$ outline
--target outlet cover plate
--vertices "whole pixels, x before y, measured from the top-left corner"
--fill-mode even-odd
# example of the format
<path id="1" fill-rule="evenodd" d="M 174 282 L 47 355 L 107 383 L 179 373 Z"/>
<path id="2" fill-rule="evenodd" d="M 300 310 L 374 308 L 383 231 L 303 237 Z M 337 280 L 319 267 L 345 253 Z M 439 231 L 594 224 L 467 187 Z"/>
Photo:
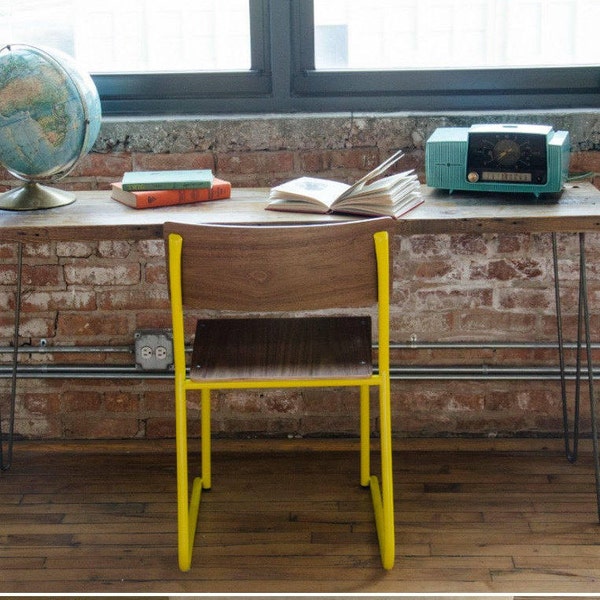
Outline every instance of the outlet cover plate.
<path id="1" fill-rule="evenodd" d="M 172 332 L 168 329 L 154 329 L 152 330 L 140 330 L 136 331 L 134 336 L 135 344 L 135 354 L 136 368 L 146 371 L 167 371 L 173 369 L 173 355 Z"/>

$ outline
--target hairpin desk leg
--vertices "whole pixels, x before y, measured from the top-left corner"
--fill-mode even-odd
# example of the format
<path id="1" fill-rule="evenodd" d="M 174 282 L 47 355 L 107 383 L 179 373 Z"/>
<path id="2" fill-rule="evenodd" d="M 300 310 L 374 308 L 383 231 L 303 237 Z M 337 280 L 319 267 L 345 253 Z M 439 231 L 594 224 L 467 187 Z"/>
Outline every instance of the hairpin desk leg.
<path id="1" fill-rule="evenodd" d="M 566 457 L 571 462 L 576 462 L 578 455 L 581 379 L 582 365 L 582 336 L 585 344 L 585 357 L 587 368 L 588 391 L 590 403 L 590 412 L 592 436 L 598 520 L 600 521 L 600 458 L 598 448 L 598 436 L 596 414 L 596 400 L 595 396 L 589 309 L 588 304 L 587 275 L 585 241 L 585 233 L 581 232 L 579 236 L 579 288 L 577 330 L 575 384 L 575 389 L 572 436 L 569 430 L 568 415 L 568 406 L 566 388 L 566 374 L 559 279 L 556 234 L 552 233 L 552 240 L 558 344 L 562 407 L 563 413 L 563 426 Z M 570 442 L 571 436 L 573 440 L 572 449 Z"/>
<path id="2" fill-rule="evenodd" d="M 5 471 L 11 468 L 12 461 L 14 430 L 18 360 L 21 297 L 22 275 L 22 264 L 23 252 L 22 243 L 18 241 L 17 248 L 17 263 L 16 288 L 14 318 L 13 352 L 12 363 L 11 390 L 7 437 L 6 444 L 6 458 L 4 450 L 4 439 L 0 426 L 0 470 Z"/>

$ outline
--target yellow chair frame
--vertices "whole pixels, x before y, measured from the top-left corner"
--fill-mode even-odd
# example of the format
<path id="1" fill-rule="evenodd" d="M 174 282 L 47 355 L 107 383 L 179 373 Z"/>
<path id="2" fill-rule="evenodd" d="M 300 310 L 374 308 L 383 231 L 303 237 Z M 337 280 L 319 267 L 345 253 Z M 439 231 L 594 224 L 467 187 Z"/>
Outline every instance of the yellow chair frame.
<path id="1" fill-rule="evenodd" d="M 211 389 L 228 389 L 354 386 L 360 388 L 360 483 L 371 490 L 382 565 L 386 570 L 393 567 L 395 558 L 389 358 L 389 324 L 390 264 L 389 235 L 391 220 L 386 218 L 315 225 L 271 227 L 165 224 L 164 233 L 166 243 L 173 331 L 174 357 L 178 514 L 178 544 L 179 566 L 182 571 L 190 570 L 202 490 L 211 489 Z M 188 291 L 211 288 L 211 284 L 195 279 L 197 274 L 186 275 L 186 261 L 205 266 L 217 257 L 216 272 L 231 262 L 219 263 L 218 256 L 221 252 L 218 239 L 238 240 L 237 244 L 242 250 L 266 235 L 272 240 L 278 238 L 279 233 L 288 246 L 300 243 L 304 236 L 317 232 L 321 239 L 327 239 L 331 232 L 341 232 L 343 227 L 347 229 L 346 240 L 371 239 L 374 270 L 373 292 L 377 305 L 378 369 L 367 377 L 355 378 L 296 378 L 288 380 L 254 379 L 246 381 L 197 381 L 190 378 L 186 364 L 184 308 L 219 308 L 219 306 L 204 306 L 206 299 L 200 302 Z M 188 484 L 188 441 L 186 399 L 187 391 L 200 391 L 201 409 L 201 457 L 200 476 L 194 477 L 190 496 Z M 376 475 L 371 474 L 370 455 L 370 387 L 377 387 L 379 391 L 379 408 L 381 475 L 381 486 Z M 304 251 L 301 247 L 296 254 L 298 260 Z M 243 262 L 246 255 L 242 252 L 239 258 Z M 194 240 L 186 244 L 191 235 Z M 241 310 L 248 309 L 242 303 Z"/>

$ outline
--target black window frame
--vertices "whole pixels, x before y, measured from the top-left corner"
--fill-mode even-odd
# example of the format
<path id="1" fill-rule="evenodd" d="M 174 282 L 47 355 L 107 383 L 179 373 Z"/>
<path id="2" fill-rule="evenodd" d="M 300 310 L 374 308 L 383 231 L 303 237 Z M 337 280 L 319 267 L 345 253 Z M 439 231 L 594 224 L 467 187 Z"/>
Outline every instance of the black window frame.
<path id="1" fill-rule="evenodd" d="M 314 63 L 314 17 L 312 0 L 250 0 L 250 10 L 252 67 L 248 72 L 204 72 L 198 73 L 93 75 L 99 90 L 105 115 L 146 115 L 232 113 L 363 111 L 448 111 L 580 109 L 600 107 L 600 65 L 580 67 L 428 70 L 316 70 Z"/>
<path id="2" fill-rule="evenodd" d="M 261 102 L 272 95 L 270 28 L 270 0 L 249 0 L 250 12 L 251 67 L 248 71 L 190 72 L 168 73 L 127 73 L 91 74 L 100 95 L 104 115 L 143 115 L 184 114 L 208 112 L 245 112 L 249 101 L 255 111 Z"/>

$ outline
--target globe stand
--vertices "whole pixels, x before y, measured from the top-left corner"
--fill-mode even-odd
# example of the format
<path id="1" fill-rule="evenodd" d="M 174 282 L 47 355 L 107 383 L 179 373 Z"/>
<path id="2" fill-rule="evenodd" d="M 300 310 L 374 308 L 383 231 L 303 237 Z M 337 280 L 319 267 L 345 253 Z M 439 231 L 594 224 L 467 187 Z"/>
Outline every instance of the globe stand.
<path id="1" fill-rule="evenodd" d="M 27 182 L 22 186 L 0 194 L 0 209 L 9 210 L 21 211 L 53 208 L 70 204 L 74 202 L 76 198 L 74 194 L 53 188 L 34 182 Z"/>

